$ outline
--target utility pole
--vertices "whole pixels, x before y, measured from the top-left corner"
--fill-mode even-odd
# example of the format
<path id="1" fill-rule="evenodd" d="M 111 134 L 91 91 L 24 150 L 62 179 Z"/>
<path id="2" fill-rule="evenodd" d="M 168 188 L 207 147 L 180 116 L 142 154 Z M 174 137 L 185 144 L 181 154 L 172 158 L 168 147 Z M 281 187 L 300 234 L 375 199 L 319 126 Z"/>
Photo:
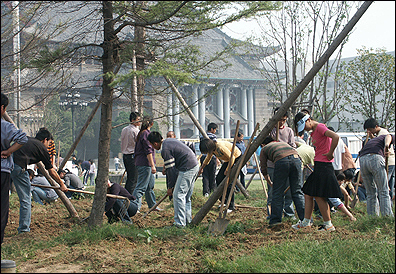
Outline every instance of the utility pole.
<path id="1" fill-rule="evenodd" d="M 13 17 L 12 15 L 13 21 L 13 53 L 14 67 L 16 68 L 14 72 L 14 89 L 15 87 L 14 94 L 14 109 L 16 112 L 16 122 L 18 129 L 20 126 L 20 116 L 19 112 L 20 104 L 20 88 L 21 84 L 20 69 L 20 37 L 19 14 L 19 1 L 12 1 L 12 5 L 13 11 L 12 10 Z"/>

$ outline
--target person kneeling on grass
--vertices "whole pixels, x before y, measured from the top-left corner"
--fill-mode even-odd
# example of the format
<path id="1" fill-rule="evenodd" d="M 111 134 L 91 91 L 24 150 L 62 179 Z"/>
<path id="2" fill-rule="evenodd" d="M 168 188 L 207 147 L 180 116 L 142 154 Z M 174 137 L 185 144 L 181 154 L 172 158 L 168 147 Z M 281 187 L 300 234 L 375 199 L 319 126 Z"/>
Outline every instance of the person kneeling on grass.
<path id="1" fill-rule="evenodd" d="M 199 164 L 192 149 L 184 143 L 174 138 L 168 138 L 164 140 L 159 132 L 152 131 L 147 138 L 153 148 L 160 151 L 162 145 L 161 155 L 164 160 L 165 167 L 167 178 L 167 193 L 169 196 L 173 196 L 174 212 L 174 221 L 173 225 L 180 228 L 184 227 L 192 221 L 191 198 L 193 192 L 195 180 L 199 169 Z"/>
<path id="2" fill-rule="evenodd" d="M 112 182 L 108 179 L 108 185 L 107 193 L 111 194 L 125 197 L 129 199 L 129 205 L 126 209 L 126 204 L 124 199 L 118 199 L 110 197 L 106 197 L 105 214 L 108 218 L 108 222 L 112 223 L 116 222 L 120 220 L 125 223 L 132 224 L 131 218 L 138 212 L 138 206 L 136 198 L 128 192 L 125 188 L 118 184 Z"/>
<path id="3" fill-rule="evenodd" d="M 54 189 L 48 188 L 43 188 L 35 186 L 31 186 L 31 190 L 32 196 L 34 201 L 42 205 L 56 201 L 58 198 L 58 196 Z M 35 175 L 33 170 L 31 169 L 27 169 L 31 183 L 34 184 L 46 186 L 51 186 L 51 185 L 48 181 L 43 175 L 39 174 L 40 175 Z"/>

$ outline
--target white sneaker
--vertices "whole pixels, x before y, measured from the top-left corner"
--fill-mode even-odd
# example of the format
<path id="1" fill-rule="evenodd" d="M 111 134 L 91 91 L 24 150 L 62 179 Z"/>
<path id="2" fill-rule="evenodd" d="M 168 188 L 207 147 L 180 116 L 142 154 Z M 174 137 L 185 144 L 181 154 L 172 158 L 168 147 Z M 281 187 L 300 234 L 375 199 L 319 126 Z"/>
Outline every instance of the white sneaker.
<path id="1" fill-rule="evenodd" d="M 299 220 L 297 224 L 293 225 L 292 224 L 292 228 L 296 229 L 297 230 L 301 228 L 308 227 L 310 227 L 312 224 L 311 220 L 308 224 L 309 225 L 304 226 L 301 220 Z"/>
<path id="2" fill-rule="evenodd" d="M 204 196 L 205 197 L 209 197 L 209 193 L 205 193 Z"/>
<path id="3" fill-rule="evenodd" d="M 228 209 L 227 210 L 227 214 L 232 212 L 234 210 Z"/>

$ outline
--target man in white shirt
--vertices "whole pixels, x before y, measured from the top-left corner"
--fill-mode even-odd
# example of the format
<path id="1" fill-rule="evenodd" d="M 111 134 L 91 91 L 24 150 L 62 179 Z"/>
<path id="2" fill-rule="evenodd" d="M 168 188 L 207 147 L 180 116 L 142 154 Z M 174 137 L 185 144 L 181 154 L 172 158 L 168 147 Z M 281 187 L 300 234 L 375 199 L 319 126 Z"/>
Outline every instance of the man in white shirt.
<path id="1" fill-rule="evenodd" d="M 131 194 L 132 194 L 136 186 L 137 182 L 137 171 L 135 163 L 134 154 L 135 150 L 136 138 L 140 130 L 141 122 L 141 115 L 137 112 L 131 112 L 130 117 L 130 124 L 122 129 L 121 136 L 121 151 L 123 154 L 123 160 L 125 168 L 127 175 L 127 180 L 125 185 L 125 189 Z"/>

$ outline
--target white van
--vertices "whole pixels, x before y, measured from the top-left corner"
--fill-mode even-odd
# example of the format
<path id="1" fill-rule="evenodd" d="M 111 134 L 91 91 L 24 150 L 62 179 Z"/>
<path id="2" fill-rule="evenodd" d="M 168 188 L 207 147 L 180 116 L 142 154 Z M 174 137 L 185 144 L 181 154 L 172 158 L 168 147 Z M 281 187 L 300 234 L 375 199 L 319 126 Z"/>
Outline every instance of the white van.
<path id="1" fill-rule="evenodd" d="M 358 156 L 359 151 L 361 150 L 366 137 L 366 132 L 355 132 L 357 133 L 351 132 L 337 132 L 337 133 L 341 138 L 348 148 L 354 160 L 355 160 L 357 169 L 361 168 L 358 160 L 356 163 L 356 159 Z"/>

